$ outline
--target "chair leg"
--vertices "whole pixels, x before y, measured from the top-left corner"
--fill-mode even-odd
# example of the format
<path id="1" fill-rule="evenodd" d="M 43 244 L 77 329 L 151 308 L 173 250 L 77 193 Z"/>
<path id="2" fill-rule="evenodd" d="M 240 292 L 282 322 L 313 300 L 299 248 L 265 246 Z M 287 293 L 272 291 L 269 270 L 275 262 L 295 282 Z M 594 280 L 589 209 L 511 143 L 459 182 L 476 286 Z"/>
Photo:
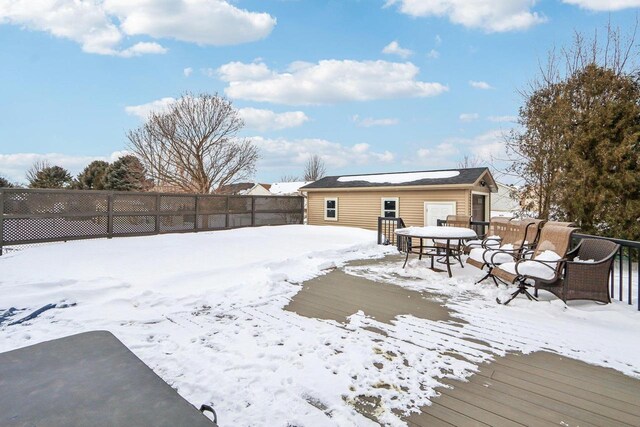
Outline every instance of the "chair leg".
<path id="1" fill-rule="evenodd" d="M 492 277 L 490 271 L 486 273 L 486 275 L 479 280 L 474 283 L 477 284 L 478 284 L 490 277 Z M 495 282 L 495 277 L 494 280 Z"/>
<path id="2" fill-rule="evenodd" d="M 498 297 L 496 300 L 499 304 L 507 305 L 520 294 L 524 294 L 530 301 L 537 301 L 537 298 L 535 297 L 528 291 L 526 283 L 521 279 L 518 283 L 518 287 L 505 302 L 501 302 Z"/>

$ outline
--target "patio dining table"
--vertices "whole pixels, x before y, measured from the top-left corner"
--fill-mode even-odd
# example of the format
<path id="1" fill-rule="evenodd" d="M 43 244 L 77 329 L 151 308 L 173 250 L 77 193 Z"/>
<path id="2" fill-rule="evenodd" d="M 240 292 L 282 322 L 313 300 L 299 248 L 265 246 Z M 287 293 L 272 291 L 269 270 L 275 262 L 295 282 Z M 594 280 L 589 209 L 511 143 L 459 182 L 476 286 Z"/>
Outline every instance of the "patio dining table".
<path id="1" fill-rule="evenodd" d="M 409 254 L 418 254 L 421 260 L 423 255 L 431 256 L 431 270 L 442 272 L 445 271 L 434 267 L 434 257 L 441 256 L 446 267 L 449 277 L 452 277 L 451 266 L 451 255 L 459 255 L 459 251 L 463 240 L 473 239 L 477 239 L 477 233 L 471 229 L 462 227 L 434 226 L 427 226 L 423 227 L 409 227 L 395 230 L 397 237 L 408 239 L 407 243 L 403 248 L 406 253 L 405 261 L 403 268 L 407 265 Z M 418 239 L 420 243 L 418 246 L 411 245 L 411 239 Z M 436 241 L 443 244 L 437 246 Z M 443 249 L 444 253 L 440 253 Z"/>

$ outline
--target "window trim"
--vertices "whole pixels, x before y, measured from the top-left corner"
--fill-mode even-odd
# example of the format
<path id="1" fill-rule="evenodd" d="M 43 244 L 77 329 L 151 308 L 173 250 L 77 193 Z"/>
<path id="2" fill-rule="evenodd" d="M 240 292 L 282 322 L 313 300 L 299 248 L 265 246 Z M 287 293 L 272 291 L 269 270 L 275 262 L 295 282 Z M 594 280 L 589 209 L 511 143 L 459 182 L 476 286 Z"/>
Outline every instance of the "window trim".
<path id="1" fill-rule="evenodd" d="M 338 221 L 338 209 L 339 205 L 338 201 L 338 197 L 325 197 L 324 200 L 323 210 L 324 220 L 327 221 Z M 335 217 L 328 217 L 327 215 L 327 211 L 332 208 L 327 208 L 327 202 L 330 201 L 334 201 L 335 203 L 335 208 L 332 210 L 335 210 Z"/>
<path id="2" fill-rule="evenodd" d="M 381 217 L 385 217 L 385 210 L 384 205 L 386 201 L 394 201 L 396 205 L 395 214 L 396 219 L 400 217 L 400 210 L 399 197 L 382 197 L 381 200 Z"/>

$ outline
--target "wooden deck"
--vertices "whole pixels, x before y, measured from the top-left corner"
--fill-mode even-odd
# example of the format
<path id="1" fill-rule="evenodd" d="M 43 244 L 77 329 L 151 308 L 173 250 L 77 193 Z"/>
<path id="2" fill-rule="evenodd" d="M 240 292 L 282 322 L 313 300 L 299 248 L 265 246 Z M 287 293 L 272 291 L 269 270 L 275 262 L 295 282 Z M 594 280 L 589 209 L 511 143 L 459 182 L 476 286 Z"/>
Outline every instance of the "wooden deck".
<path id="1" fill-rule="evenodd" d="M 408 426 L 608 426 L 640 426 L 640 381 L 610 369 L 595 366 L 547 352 L 538 352 L 527 355 L 511 354 L 481 366 L 478 373 L 463 381 L 444 380 L 446 386 L 436 389 L 441 394 L 432 400 L 432 404 L 405 418 Z M 285 309 L 303 316 L 346 322 L 346 318 L 359 310 L 381 322 L 390 323 L 397 315 L 408 314 L 435 321 L 450 321 L 451 315 L 441 304 L 424 294 L 392 285 L 374 282 L 336 270 L 326 275 L 307 282 Z M 370 416 L 371 411 L 361 409 L 365 415 Z"/>

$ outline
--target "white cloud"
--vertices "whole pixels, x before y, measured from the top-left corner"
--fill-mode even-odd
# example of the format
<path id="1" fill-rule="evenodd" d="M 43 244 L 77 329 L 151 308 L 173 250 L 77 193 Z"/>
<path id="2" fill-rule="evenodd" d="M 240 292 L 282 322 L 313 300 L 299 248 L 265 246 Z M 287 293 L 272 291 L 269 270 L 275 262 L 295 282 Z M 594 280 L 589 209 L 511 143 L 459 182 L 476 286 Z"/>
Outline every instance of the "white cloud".
<path id="1" fill-rule="evenodd" d="M 463 122 L 469 122 L 477 120 L 480 117 L 478 113 L 463 113 L 459 115 L 459 120 Z"/>
<path id="2" fill-rule="evenodd" d="M 493 87 L 486 82 L 482 81 L 474 81 L 472 80 L 468 82 L 470 86 L 476 89 L 485 90 L 493 89 Z"/>
<path id="3" fill-rule="evenodd" d="M 329 170 L 356 165 L 379 164 L 386 164 L 394 161 L 395 155 L 389 151 L 378 152 L 372 150 L 368 143 L 359 143 L 352 146 L 347 146 L 334 142 L 322 139 L 310 138 L 291 140 L 281 138 L 275 139 L 269 139 L 261 137 L 253 137 L 252 140 L 261 151 L 260 167 L 266 169 L 280 169 L 284 166 L 294 166 L 301 170 L 309 157 L 314 154 L 320 155 Z"/>
<path id="4" fill-rule="evenodd" d="M 84 52 L 97 54 L 130 57 L 146 54 L 165 54 L 167 49 L 155 42 L 138 42 L 129 47 L 121 46 L 126 36 L 149 36 L 155 38 L 167 38 L 202 44 L 219 45 L 235 44 L 253 41 L 266 37 L 275 25 L 276 19 L 265 13 L 255 13 L 240 9 L 222 0 L 176 0 L 154 1 L 106 0 L 102 1 L 58 0 L 5 0 L 0 3 L 0 24 L 12 24 L 27 29 L 46 32 L 58 37 L 71 40 L 80 44 Z"/>
<path id="5" fill-rule="evenodd" d="M 433 59 L 437 59 L 440 57 L 440 53 L 439 51 L 435 49 L 431 49 L 427 54 L 427 57 Z"/>
<path id="6" fill-rule="evenodd" d="M 495 160 L 502 160 L 506 159 L 506 155 L 505 136 L 507 131 L 503 130 L 492 130 L 466 141 L 470 151 L 475 155 L 486 162 L 491 162 Z"/>
<path id="7" fill-rule="evenodd" d="M 247 128 L 263 131 L 272 130 L 278 130 L 300 126 L 309 120 L 308 116 L 303 111 L 297 111 L 278 113 L 266 109 L 246 108 L 242 108 L 237 111 L 243 119 Z"/>
<path id="8" fill-rule="evenodd" d="M 251 108 L 238 108 L 238 113 L 244 121 L 247 128 L 263 131 L 272 130 L 277 130 L 299 126 L 309 120 L 305 113 L 301 111 L 297 111 L 277 113 L 270 110 Z M 126 114 L 136 116 L 142 120 L 146 120 L 152 112 L 160 113 L 168 111 L 170 106 L 177 100 L 172 97 L 166 97 L 143 104 L 125 107 Z"/>
<path id="9" fill-rule="evenodd" d="M 445 168 L 455 166 L 455 162 L 454 158 L 459 154 L 459 150 L 456 145 L 456 144 L 448 142 L 442 142 L 431 148 L 423 147 L 416 150 L 415 155 L 405 159 L 403 162 L 408 167 L 430 167 Z"/>
<path id="10" fill-rule="evenodd" d="M 275 26 L 276 20 L 267 13 L 257 13 L 237 8 L 225 1 L 219 0 L 189 0 L 155 1 L 105 0 L 104 7 L 109 13 L 118 18 L 121 30 L 128 35 L 147 35 L 157 38 L 168 38 L 208 45 L 231 45 L 259 40 L 267 36 Z"/>
<path id="11" fill-rule="evenodd" d="M 398 63 L 383 61 L 323 60 L 317 63 L 297 62 L 291 63 L 285 72 L 278 72 L 271 70 L 262 62 L 249 64 L 234 62 L 223 65 L 217 71 L 220 78 L 228 83 L 225 93 L 232 98 L 295 105 L 328 104 L 344 101 L 363 101 L 381 99 L 437 96 L 449 88 L 439 83 L 424 82 L 415 80 L 420 68 L 411 63 Z"/>
<path id="12" fill-rule="evenodd" d="M 489 115 L 488 120 L 492 122 L 501 123 L 507 122 L 508 123 L 516 123 L 519 117 L 515 116 L 505 115 L 503 116 L 490 116 Z"/>
<path id="13" fill-rule="evenodd" d="M 462 25 L 471 28 L 478 28 L 490 32 L 501 32 L 526 29 L 532 26 L 547 21 L 544 16 L 532 11 L 536 0 L 476 0 L 472 1 L 466 0 L 387 0 L 385 7 L 397 5 L 400 12 L 414 17 L 446 17 L 453 23 Z"/>
<path id="14" fill-rule="evenodd" d="M 477 157 L 487 163 L 495 163 L 506 158 L 505 136 L 509 133 L 509 129 L 494 129 L 470 138 L 450 138 L 446 140 L 446 143 L 459 147 Z"/>
<path id="15" fill-rule="evenodd" d="M 387 126 L 397 125 L 400 121 L 396 118 L 386 118 L 376 119 L 368 117 L 366 118 L 360 118 L 359 115 L 354 115 L 351 119 L 357 126 L 362 127 Z"/>
<path id="16" fill-rule="evenodd" d="M 139 42 L 130 47 L 125 49 L 118 52 L 117 55 L 125 58 L 139 56 L 146 54 L 165 54 L 168 50 L 159 44 L 154 42 Z"/>
<path id="17" fill-rule="evenodd" d="M 112 162 L 123 155 L 130 154 L 127 150 L 113 152 L 113 153 L 107 156 L 76 156 L 58 153 L 26 153 L 0 154 L 0 173 L 11 181 L 19 183 L 26 183 L 26 171 L 37 161 L 46 161 L 51 165 L 56 165 L 67 169 L 72 175 L 76 175 L 86 166 L 91 162 L 95 160 L 102 160 Z"/>
<path id="18" fill-rule="evenodd" d="M 396 41 L 392 41 L 387 45 L 383 48 L 382 53 L 388 54 L 392 54 L 397 55 L 404 59 L 407 58 L 413 54 L 412 50 L 400 47 L 399 43 Z"/>
<path id="19" fill-rule="evenodd" d="M 187 67 L 183 69 L 183 73 L 185 77 L 189 77 L 191 76 L 193 72 L 193 68 L 189 67 Z"/>
<path id="20" fill-rule="evenodd" d="M 161 113 L 167 111 L 170 106 L 177 100 L 171 97 L 166 97 L 156 100 L 152 101 L 148 103 L 132 106 L 126 106 L 125 110 L 127 114 L 136 116 L 143 120 L 146 120 L 152 112 Z"/>
<path id="21" fill-rule="evenodd" d="M 434 38 L 434 39 L 436 46 L 437 46 L 441 45 L 442 41 L 442 39 L 440 35 L 436 35 Z"/>
<path id="22" fill-rule="evenodd" d="M 596 11 L 614 11 L 623 10 L 623 9 L 640 7 L 640 0 L 563 0 L 564 3 L 578 6 L 585 9 Z"/>
<path id="23" fill-rule="evenodd" d="M 411 157 L 405 158 L 403 162 L 408 167 L 413 167 L 424 166 L 442 168 L 453 167 L 457 167 L 458 161 L 462 153 L 467 153 L 478 158 L 488 165 L 490 164 L 496 167 L 502 167 L 507 165 L 503 162 L 507 159 L 505 141 L 505 137 L 508 133 L 509 129 L 494 129 L 469 138 L 465 138 L 457 137 L 447 138 L 442 142 L 432 147 L 422 147 L 416 150 Z"/>

